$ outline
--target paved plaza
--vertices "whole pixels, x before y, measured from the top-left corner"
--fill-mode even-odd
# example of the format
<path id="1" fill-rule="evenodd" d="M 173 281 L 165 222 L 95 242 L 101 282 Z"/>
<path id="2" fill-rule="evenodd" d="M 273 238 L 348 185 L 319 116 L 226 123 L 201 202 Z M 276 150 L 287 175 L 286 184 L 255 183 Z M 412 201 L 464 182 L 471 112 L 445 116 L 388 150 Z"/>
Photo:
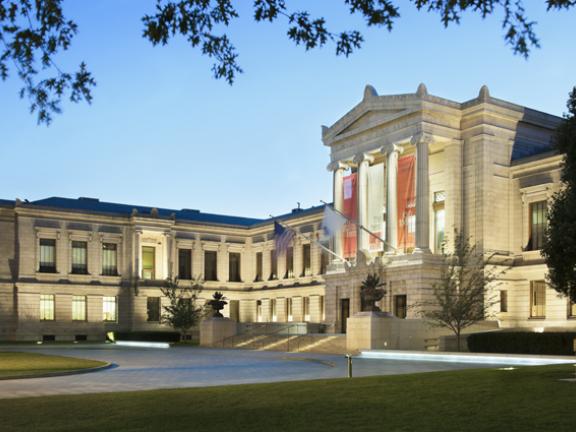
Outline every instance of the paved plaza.
<path id="1" fill-rule="evenodd" d="M 10 398 L 55 395 L 129 391 L 271 382 L 339 378 L 346 376 L 346 359 L 342 356 L 296 353 L 212 349 L 181 347 L 166 349 L 121 348 L 109 345 L 92 346 L 26 347 L 1 347 L 0 351 L 23 351 L 107 361 L 113 363 L 114 367 L 103 371 L 67 376 L 0 381 L 0 398 Z M 495 366 L 433 362 L 353 359 L 354 376 L 388 375 Z"/>

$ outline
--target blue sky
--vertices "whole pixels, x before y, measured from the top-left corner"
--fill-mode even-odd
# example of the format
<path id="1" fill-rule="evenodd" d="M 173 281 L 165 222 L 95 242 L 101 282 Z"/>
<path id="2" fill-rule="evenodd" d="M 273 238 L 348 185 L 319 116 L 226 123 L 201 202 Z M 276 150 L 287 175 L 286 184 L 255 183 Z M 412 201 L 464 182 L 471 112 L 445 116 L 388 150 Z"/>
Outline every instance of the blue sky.
<path id="1" fill-rule="evenodd" d="M 365 47 L 349 58 L 335 57 L 333 46 L 309 52 L 287 40 L 285 23 L 255 24 L 247 7 L 251 2 L 240 2 L 241 19 L 233 25 L 229 32 L 240 54 L 239 61 L 245 72 L 232 87 L 211 77 L 210 61 L 177 39 L 168 46 L 155 48 L 142 38 L 141 16 L 153 11 L 154 0 L 100 0 L 96 2 L 70 0 L 65 3 L 66 14 L 78 23 L 80 31 L 70 50 L 57 59 L 60 65 L 71 68 L 84 59 L 98 81 L 93 104 L 65 104 L 64 115 L 56 116 L 51 127 L 37 126 L 34 117 L 28 114 L 27 102 L 17 98 L 18 82 L 15 78 L 0 84 L 0 199 L 37 199 L 50 196 L 88 196 L 107 201 L 174 208 L 197 208 L 203 211 L 257 217 L 286 213 L 300 201 L 305 208 L 331 198 L 331 175 L 327 172 L 328 149 L 321 144 L 320 125 L 330 125 L 361 100 L 364 85 L 370 83 L 382 94 L 413 93 L 422 81 L 432 94 L 462 102 L 475 97 L 482 84 L 488 85 L 493 96 L 554 114 L 562 115 L 569 90 L 576 84 L 576 57 L 573 43 L 576 39 L 576 11 L 547 13 L 530 0 L 529 16 L 536 21 L 542 48 L 533 52 L 529 60 L 514 56 L 503 40 L 499 15 L 483 20 L 471 15 L 465 16 L 461 25 L 444 29 L 437 15 L 419 12 L 402 0 L 402 16 L 391 33 L 379 28 L 366 30 L 361 19 L 350 17 L 345 7 L 335 0 L 310 2 L 296 1 L 294 5 L 312 4 L 315 13 L 324 15 L 335 31 L 356 27 L 364 31 Z"/>

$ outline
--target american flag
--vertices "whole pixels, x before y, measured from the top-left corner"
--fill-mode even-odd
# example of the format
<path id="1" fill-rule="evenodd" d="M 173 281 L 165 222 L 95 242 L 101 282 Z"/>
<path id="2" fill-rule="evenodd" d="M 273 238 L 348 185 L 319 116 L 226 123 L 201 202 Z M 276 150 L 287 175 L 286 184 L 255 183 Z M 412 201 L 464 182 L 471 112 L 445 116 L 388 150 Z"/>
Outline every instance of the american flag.
<path id="1" fill-rule="evenodd" d="M 275 245 L 277 256 L 285 252 L 291 244 L 292 241 L 295 235 L 295 233 L 292 229 L 284 227 L 279 223 L 275 221 L 274 224 L 274 233 Z"/>

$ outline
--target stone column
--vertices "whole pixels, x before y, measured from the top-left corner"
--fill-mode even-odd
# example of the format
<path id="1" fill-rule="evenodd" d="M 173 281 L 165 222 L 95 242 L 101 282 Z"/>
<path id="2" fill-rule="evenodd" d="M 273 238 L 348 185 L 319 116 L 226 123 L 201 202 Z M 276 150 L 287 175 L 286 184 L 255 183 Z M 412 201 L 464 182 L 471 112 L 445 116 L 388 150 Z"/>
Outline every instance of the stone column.
<path id="1" fill-rule="evenodd" d="M 387 188 L 386 197 L 387 201 L 386 210 L 386 239 L 389 246 L 388 252 L 393 253 L 398 245 L 398 220 L 397 197 L 397 187 L 398 161 L 399 155 L 402 151 L 401 147 L 394 145 L 387 151 Z"/>
<path id="2" fill-rule="evenodd" d="M 416 148 L 416 225 L 415 253 L 423 253 L 430 252 L 429 244 L 430 238 L 430 223 L 429 170 L 429 154 L 428 147 L 431 140 L 429 135 L 419 134 L 413 137 L 411 141 Z"/>
<path id="3" fill-rule="evenodd" d="M 137 279 L 141 278 L 141 242 L 142 230 L 135 230 L 134 253 L 134 265 L 135 275 L 134 275 Z"/>
<path id="4" fill-rule="evenodd" d="M 343 179 L 346 166 L 340 162 L 335 162 L 329 166 L 329 169 L 333 171 L 333 201 L 334 209 L 341 212 L 343 209 Z M 334 236 L 334 249 L 335 253 L 339 256 L 343 256 L 343 242 L 342 233 Z"/>
<path id="5" fill-rule="evenodd" d="M 368 247 L 369 243 L 368 234 L 362 227 L 367 228 L 368 223 L 367 218 L 367 204 L 368 198 L 367 194 L 368 184 L 368 168 L 373 159 L 374 158 L 366 154 L 360 154 L 355 158 L 354 162 L 358 164 L 357 179 L 357 185 L 358 189 L 357 198 L 357 213 L 358 217 L 357 230 L 357 246 L 358 252 L 368 251 Z"/>

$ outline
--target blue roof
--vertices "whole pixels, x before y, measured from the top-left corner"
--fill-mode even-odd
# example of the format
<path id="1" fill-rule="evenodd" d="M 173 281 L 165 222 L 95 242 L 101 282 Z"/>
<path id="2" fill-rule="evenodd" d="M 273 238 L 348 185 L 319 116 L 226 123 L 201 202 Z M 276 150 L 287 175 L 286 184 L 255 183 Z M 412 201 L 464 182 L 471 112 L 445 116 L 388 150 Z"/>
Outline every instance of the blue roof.
<path id="1" fill-rule="evenodd" d="M 105 214 L 116 215 L 128 217 L 132 215 L 134 208 L 140 216 L 150 216 L 153 209 L 152 207 L 104 202 L 94 198 L 81 198 L 75 199 L 59 197 L 52 197 L 23 203 L 24 206 L 37 206 L 65 210 Z M 307 209 L 298 209 L 286 214 L 273 218 L 263 219 L 205 213 L 198 210 L 186 209 L 177 210 L 173 209 L 157 208 L 159 218 L 172 218 L 173 216 L 178 220 L 214 224 L 232 225 L 236 226 L 249 227 L 259 224 L 268 223 L 275 219 L 288 219 L 314 213 L 320 211 L 324 205 L 312 207 Z M 0 200 L 0 205 L 4 202 L 14 204 L 14 201 Z"/>
<path id="2" fill-rule="evenodd" d="M 13 207 L 15 203 L 15 201 L 13 200 L 8 200 L 0 199 L 0 206 L 11 207 Z"/>

